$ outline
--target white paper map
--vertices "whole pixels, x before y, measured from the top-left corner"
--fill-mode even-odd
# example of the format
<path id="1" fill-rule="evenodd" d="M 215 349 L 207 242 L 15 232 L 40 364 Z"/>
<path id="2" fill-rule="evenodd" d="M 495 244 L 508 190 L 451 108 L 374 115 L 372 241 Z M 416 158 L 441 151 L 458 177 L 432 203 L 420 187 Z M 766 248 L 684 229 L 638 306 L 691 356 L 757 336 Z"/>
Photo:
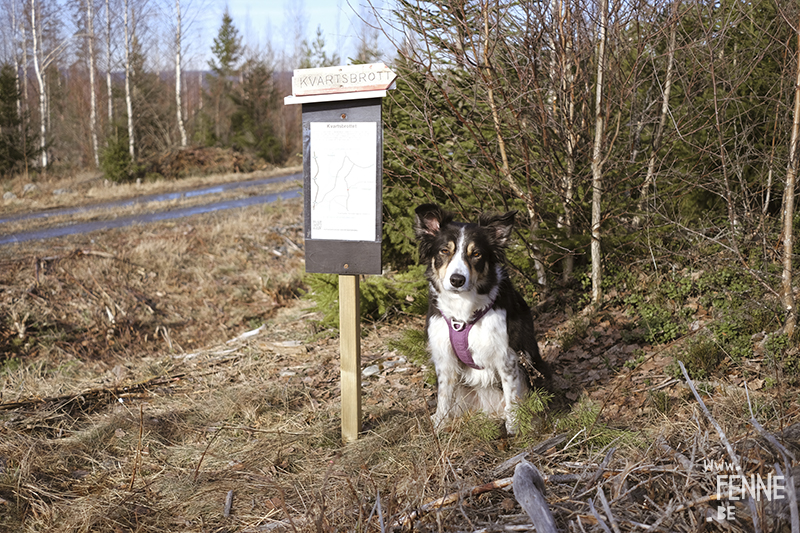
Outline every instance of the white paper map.
<path id="1" fill-rule="evenodd" d="M 376 241 L 377 179 L 376 175 L 377 155 L 377 122 L 324 123 L 310 122 L 310 200 L 311 238 L 325 240 Z"/>

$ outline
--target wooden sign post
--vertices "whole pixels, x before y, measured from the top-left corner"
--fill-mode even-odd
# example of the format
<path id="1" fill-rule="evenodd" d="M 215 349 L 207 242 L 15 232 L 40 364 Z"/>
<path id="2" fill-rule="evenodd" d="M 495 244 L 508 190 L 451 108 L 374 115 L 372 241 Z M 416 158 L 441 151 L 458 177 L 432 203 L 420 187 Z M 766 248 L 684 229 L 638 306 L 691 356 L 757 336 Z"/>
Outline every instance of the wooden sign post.
<path id="1" fill-rule="evenodd" d="M 361 429 L 360 309 L 359 275 L 381 273 L 382 147 L 383 143 L 381 101 L 397 76 L 383 64 L 372 64 L 295 70 L 292 80 L 293 95 L 285 97 L 285 104 L 302 104 L 304 189 L 304 219 L 306 272 L 339 274 L 342 437 L 346 443 L 356 440 Z"/>

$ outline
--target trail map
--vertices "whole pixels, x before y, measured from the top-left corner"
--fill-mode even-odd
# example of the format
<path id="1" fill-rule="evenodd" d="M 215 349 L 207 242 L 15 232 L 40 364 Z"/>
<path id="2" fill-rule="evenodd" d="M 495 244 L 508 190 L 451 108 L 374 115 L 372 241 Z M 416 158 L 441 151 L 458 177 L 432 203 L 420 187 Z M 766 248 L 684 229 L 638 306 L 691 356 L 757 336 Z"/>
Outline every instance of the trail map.
<path id="1" fill-rule="evenodd" d="M 325 240 L 376 241 L 377 179 L 376 175 L 377 155 L 377 122 L 326 123 L 310 122 L 310 198 L 311 238 Z"/>

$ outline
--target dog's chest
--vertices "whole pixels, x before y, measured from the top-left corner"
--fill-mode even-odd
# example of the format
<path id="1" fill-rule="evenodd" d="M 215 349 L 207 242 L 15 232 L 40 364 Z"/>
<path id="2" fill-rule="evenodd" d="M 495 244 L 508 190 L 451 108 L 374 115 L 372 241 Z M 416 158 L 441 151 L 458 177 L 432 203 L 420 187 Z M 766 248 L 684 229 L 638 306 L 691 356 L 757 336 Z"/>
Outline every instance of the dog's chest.
<path id="1" fill-rule="evenodd" d="M 492 309 L 473 325 L 469 332 L 467 340 L 470 353 L 476 366 L 482 369 L 493 369 L 504 364 L 503 359 L 508 355 L 508 336 L 506 322 L 506 311 L 502 309 Z M 428 327 L 429 342 L 434 365 L 459 365 L 458 360 L 452 345 L 449 327 L 446 320 L 440 314 L 431 317 Z"/>

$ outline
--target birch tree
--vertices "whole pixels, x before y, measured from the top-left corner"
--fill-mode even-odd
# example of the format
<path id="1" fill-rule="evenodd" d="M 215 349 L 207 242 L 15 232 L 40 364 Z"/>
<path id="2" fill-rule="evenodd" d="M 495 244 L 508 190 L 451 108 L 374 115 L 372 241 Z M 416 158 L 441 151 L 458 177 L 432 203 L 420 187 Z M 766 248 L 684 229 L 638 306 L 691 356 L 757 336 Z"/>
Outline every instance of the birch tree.
<path id="1" fill-rule="evenodd" d="M 94 45 L 95 41 L 94 26 L 94 0 L 86 0 L 87 33 L 88 47 L 88 56 L 90 84 L 90 131 L 92 142 L 92 148 L 95 167 L 99 169 L 99 154 L 97 128 L 97 104 L 95 74 L 95 60 Z"/>
<path id="2" fill-rule="evenodd" d="M 603 106 L 603 86 L 605 71 L 605 64 L 608 18 L 608 0 L 601 0 L 599 30 L 597 40 L 597 69 L 595 89 L 595 132 L 591 164 L 592 174 L 592 202 L 591 225 L 591 274 L 592 286 L 591 301 L 594 306 L 599 306 L 602 299 L 602 262 L 601 235 L 603 172 L 603 141 L 605 132 Z"/>
<path id="3" fill-rule="evenodd" d="M 47 147 L 47 97 L 46 77 L 44 71 L 45 67 L 41 50 L 41 34 L 37 20 L 38 5 L 36 0 L 30 0 L 30 15 L 32 38 L 32 51 L 34 66 L 34 70 L 38 86 L 39 113 L 40 125 L 40 134 L 41 168 L 46 169 L 48 165 Z"/>
<path id="4" fill-rule="evenodd" d="M 128 147 L 131 160 L 135 160 L 134 128 L 132 104 L 131 84 L 130 81 L 132 73 L 131 62 L 131 34 L 132 30 L 129 21 L 130 15 L 129 0 L 124 0 L 124 17 L 125 61 L 125 94 L 127 115 L 128 137 Z"/>
<path id="5" fill-rule="evenodd" d="M 665 127 L 666 127 L 669 109 L 669 103 L 673 80 L 677 31 L 679 23 L 678 11 L 680 6 L 680 0 L 675 0 L 672 6 L 669 40 L 667 51 L 667 63 L 663 86 L 660 117 L 653 137 L 652 146 L 648 159 L 646 174 L 640 190 L 640 197 L 638 205 L 638 212 L 643 212 L 655 180 L 655 169 L 659 151 L 660 151 Z M 639 227 L 642 218 L 638 214 L 634 219 L 634 225 Z"/>
<path id="6" fill-rule="evenodd" d="M 113 123 L 113 101 L 112 78 L 111 74 L 112 68 L 111 39 L 111 19 L 110 0 L 105 0 L 106 30 L 106 75 L 107 97 L 108 124 L 110 128 Z"/>
<path id="7" fill-rule="evenodd" d="M 792 128 L 789 149 L 789 159 L 784 190 L 783 213 L 783 249 L 782 298 L 787 317 L 783 330 L 787 337 L 792 338 L 796 324 L 796 318 L 795 301 L 793 289 L 794 204 L 798 163 L 798 140 L 800 140 L 800 48 L 796 51 L 797 61 Z M 796 30 L 798 45 L 800 45 L 800 24 Z"/>
<path id="8" fill-rule="evenodd" d="M 177 126 L 180 134 L 182 147 L 186 147 L 188 143 L 186 131 L 184 123 L 182 107 L 181 80 L 182 67 L 181 64 L 182 38 L 181 32 L 182 30 L 182 17 L 180 0 L 175 0 L 175 17 L 176 21 L 175 36 L 175 93 L 177 112 Z"/>

